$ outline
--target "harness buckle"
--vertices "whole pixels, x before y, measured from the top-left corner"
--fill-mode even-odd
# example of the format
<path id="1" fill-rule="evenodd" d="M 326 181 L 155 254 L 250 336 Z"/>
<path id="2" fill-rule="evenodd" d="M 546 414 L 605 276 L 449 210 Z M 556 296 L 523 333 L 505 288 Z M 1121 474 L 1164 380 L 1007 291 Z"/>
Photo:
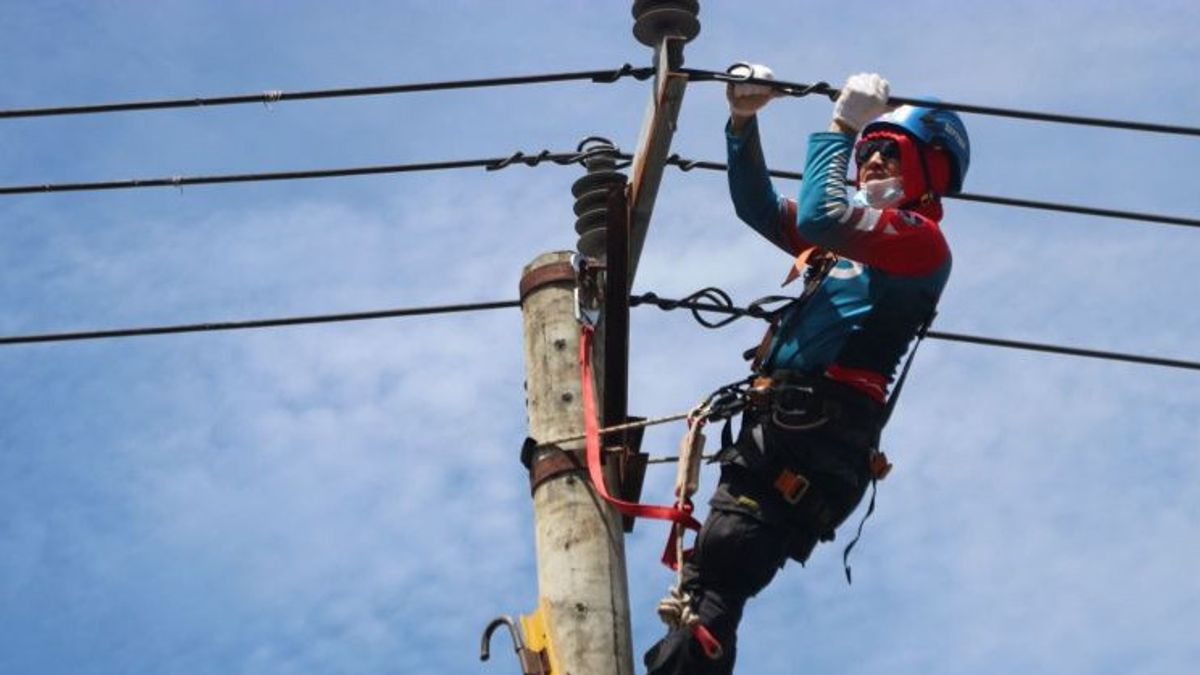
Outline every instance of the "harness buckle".
<path id="1" fill-rule="evenodd" d="M 765 409 L 770 405 L 772 393 L 773 379 L 767 376 L 758 376 L 753 379 L 750 387 L 746 391 L 747 399 L 752 407 L 760 409 Z"/>
<path id="2" fill-rule="evenodd" d="M 829 419 L 826 408 L 826 398 L 813 386 L 782 383 L 775 383 L 772 393 L 772 421 L 780 428 L 797 431 L 817 428 L 825 424 Z"/>
<path id="3" fill-rule="evenodd" d="M 891 471 L 893 467 L 892 463 L 888 459 L 886 454 L 879 450 L 872 448 L 869 458 L 869 469 L 871 477 L 875 480 L 883 480 Z"/>
<path id="4" fill-rule="evenodd" d="M 795 505 L 807 494 L 811 482 L 803 475 L 785 468 L 777 476 L 773 486 L 788 504 Z"/>

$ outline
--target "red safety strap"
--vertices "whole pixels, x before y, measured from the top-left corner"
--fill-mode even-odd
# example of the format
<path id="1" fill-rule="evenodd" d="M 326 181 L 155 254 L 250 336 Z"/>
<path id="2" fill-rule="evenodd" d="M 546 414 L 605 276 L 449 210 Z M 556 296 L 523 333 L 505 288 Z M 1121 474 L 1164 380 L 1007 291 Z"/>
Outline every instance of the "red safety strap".
<path id="1" fill-rule="evenodd" d="M 691 630 L 693 637 L 698 641 L 705 653 L 706 657 L 712 660 L 720 659 L 723 655 L 723 649 L 720 643 L 704 624 L 700 623 L 692 624 Z"/>
<path id="2" fill-rule="evenodd" d="M 676 557 L 675 537 L 679 535 L 679 527 L 699 531 L 702 525 L 692 516 L 693 506 L 689 498 L 685 496 L 678 498 L 674 506 L 640 504 L 615 498 L 608 492 L 601 465 L 601 446 L 593 383 L 593 372 L 591 364 L 591 344 L 594 334 L 594 327 L 584 324 L 581 329 L 580 350 L 579 355 L 586 440 L 586 457 L 590 478 L 597 493 L 620 512 L 628 516 L 667 520 L 673 522 L 662 557 L 663 564 L 675 571 L 682 562 Z M 715 660 L 723 657 L 723 649 L 720 643 L 703 623 L 694 623 L 690 628 L 692 634 L 701 646 L 707 658 Z M 686 549 L 683 553 L 685 560 L 691 551 Z"/>
<path id="3" fill-rule="evenodd" d="M 685 497 L 677 500 L 674 506 L 644 504 L 624 501 L 609 494 L 602 471 L 601 456 L 601 445 L 593 382 L 593 372 L 591 364 L 591 345 L 594 334 L 594 327 L 584 324 L 581 331 L 579 355 L 586 441 L 586 459 L 590 478 L 597 493 L 621 513 L 633 517 L 667 520 L 674 523 L 661 561 L 670 568 L 675 570 L 680 561 L 676 557 L 673 539 L 679 527 L 699 531 L 701 525 L 692 515 L 692 503 Z"/>

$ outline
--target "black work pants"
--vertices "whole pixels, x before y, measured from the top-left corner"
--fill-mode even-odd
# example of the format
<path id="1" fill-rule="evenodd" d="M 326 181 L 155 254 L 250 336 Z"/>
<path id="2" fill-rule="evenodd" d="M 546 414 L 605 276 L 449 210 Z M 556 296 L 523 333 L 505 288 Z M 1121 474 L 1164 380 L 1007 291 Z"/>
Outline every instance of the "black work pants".
<path id="1" fill-rule="evenodd" d="M 765 522 L 740 510 L 722 510 L 714 507 L 703 524 L 693 556 L 685 566 L 685 588 L 691 596 L 700 621 L 721 644 L 723 653 L 720 659 L 709 659 L 688 627 L 673 630 L 646 653 L 645 663 L 649 675 L 725 675 L 732 672 L 736 654 L 736 632 L 746 601 L 764 588 L 787 559 L 791 537 L 785 528 Z"/>
<path id="2" fill-rule="evenodd" d="M 644 660 L 648 675 L 730 675 L 736 658 L 736 632 L 747 600 L 765 588 L 789 557 L 804 563 L 819 540 L 831 538 L 833 528 L 852 511 L 861 498 L 867 481 L 856 479 L 858 461 L 845 461 L 847 480 L 828 470 L 844 463 L 836 458 L 851 450 L 840 443 L 827 442 L 821 433 L 782 439 L 778 430 L 767 431 L 767 445 L 786 443 L 820 455 L 820 461 L 804 461 L 801 468 L 813 482 L 834 522 L 819 525 L 797 513 L 797 509 L 783 501 L 771 484 L 772 468 L 766 471 L 732 463 L 723 465 L 721 480 L 712 498 L 710 512 L 698 536 L 694 553 L 684 568 L 684 588 L 691 597 L 700 621 L 722 645 L 723 653 L 719 659 L 708 658 L 688 627 L 672 630 L 646 653 Z M 747 441 L 746 426 L 739 444 Z"/>

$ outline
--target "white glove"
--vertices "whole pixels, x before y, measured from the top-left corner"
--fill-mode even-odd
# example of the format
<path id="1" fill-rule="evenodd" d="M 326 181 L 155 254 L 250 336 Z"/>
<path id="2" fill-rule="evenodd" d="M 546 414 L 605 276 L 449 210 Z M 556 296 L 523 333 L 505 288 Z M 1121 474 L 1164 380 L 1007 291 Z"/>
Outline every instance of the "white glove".
<path id="1" fill-rule="evenodd" d="M 886 79 L 875 73 L 860 73 L 849 77 L 843 87 L 835 104 L 833 118 L 857 132 L 873 119 L 889 111 L 888 101 L 890 86 Z"/>
<path id="2" fill-rule="evenodd" d="M 731 83 L 727 88 L 727 95 L 732 113 L 739 116 L 748 117 L 753 115 L 767 104 L 770 100 L 778 95 L 774 89 L 766 85 L 746 83 Z M 731 74 L 759 79 L 774 80 L 773 71 L 765 65 L 740 63 L 730 70 Z"/>

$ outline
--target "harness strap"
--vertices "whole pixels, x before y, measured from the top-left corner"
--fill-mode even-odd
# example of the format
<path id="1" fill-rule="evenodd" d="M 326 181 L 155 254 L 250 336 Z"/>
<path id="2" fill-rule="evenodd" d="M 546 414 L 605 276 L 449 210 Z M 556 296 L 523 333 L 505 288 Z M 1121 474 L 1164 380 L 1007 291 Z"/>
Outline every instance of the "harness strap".
<path id="1" fill-rule="evenodd" d="M 781 286 L 786 286 L 801 276 L 804 272 L 810 261 L 817 262 L 821 260 L 824 256 L 830 255 L 828 252 L 815 246 L 809 246 L 798 253 L 788 274 Z"/>
<path id="2" fill-rule="evenodd" d="M 607 487 L 602 470 L 601 457 L 602 453 L 594 388 L 594 377 L 591 361 L 591 346 L 594 335 L 594 328 L 584 323 L 581 327 L 581 335 L 579 356 L 586 441 L 586 457 L 589 476 L 597 493 L 621 513 L 633 517 L 667 520 L 673 523 L 672 532 L 681 527 L 699 532 L 701 525 L 692 514 L 693 507 L 689 498 L 681 494 L 673 506 L 644 504 L 622 500 L 611 495 Z M 669 568 L 674 569 L 681 563 L 669 538 L 662 560 Z"/>
<path id="3" fill-rule="evenodd" d="M 851 568 L 848 561 L 849 556 L 851 551 L 861 538 L 864 525 L 866 521 L 874 512 L 876 503 L 877 485 L 877 480 L 872 476 L 871 483 L 871 495 L 867 511 L 859 523 L 857 529 L 856 534 L 852 541 L 848 543 L 843 552 L 843 561 L 844 569 L 848 584 L 852 584 Z"/>
<path id="4" fill-rule="evenodd" d="M 905 364 L 893 390 L 886 403 L 882 414 L 880 427 L 885 426 L 891 415 L 908 374 L 919 345 L 926 336 L 931 325 L 937 314 L 935 308 L 918 329 L 915 342 L 907 357 Z"/>
<path id="5" fill-rule="evenodd" d="M 892 466 L 884 454 L 875 447 L 871 459 L 871 495 L 868 508 L 858 525 L 855 537 L 843 550 L 843 564 L 848 584 L 852 583 L 851 569 L 848 560 L 851 551 L 861 538 L 864 525 L 875 509 L 877 489 L 877 481 L 883 479 L 891 470 Z M 915 343 L 909 353 L 901 373 L 885 405 L 881 418 L 880 428 L 886 425 L 893 411 L 919 346 L 936 316 L 935 309 L 918 329 Z"/>
<path id="6" fill-rule="evenodd" d="M 586 453 L 589 475 L 597 493 L 621 513 L 628 516 L 667 520 L 673 523 L 662 558 L 662 563 L 679 573 L 689 552 L 682 549 L 683 531 L 690 529 L 698 532 L 702 527 L 692 514 L 693 506 L 690 499 L 694 478 L 692 470 L 681 468 L 677 485 L 677 499 L 673 506 L 643 504 L 621 500 L 612 496 L 608 491 L 601 467 L 601 446 L 593 386 L 594 378 L 591 363 L 591 343 L 594 336 L 594 328 L 586 323 L 581 325 L 580 351 L 579 355 L 586 439 Z M 681 622 L 686 625 L 709 659 L 717 660 L 723 656 L 722 646 L 709 629 L 694 616 L 688 621 L 684 620 L 682 601 L 677 606 Z M 694 465 L 700 454 L 699 430 L 705 419 L 689 420 L 691 426 L 681 446 L 681 453 L 691 456 L 685 460 Z M 680 601 L 684 600 L 681 583 L 673 591 Z"/>
<path id="7" fill-rule="evenodd" d="M 771 347 L 777 326 L 782 316 L 794 307 L 803 306 L 817 291 L 836 264 L 838 259 L 837 254 L 815 247 L 810 247 L 800 252 L 784 282 L 785 286 L 799 276 L 801 268 L 807 268 L 804 274 L 804 289 L 797 297 L 770 313 L 768 327 L 759 345 L 753 352 L 751 370 L 757 372 L 774 356 Z"/>

